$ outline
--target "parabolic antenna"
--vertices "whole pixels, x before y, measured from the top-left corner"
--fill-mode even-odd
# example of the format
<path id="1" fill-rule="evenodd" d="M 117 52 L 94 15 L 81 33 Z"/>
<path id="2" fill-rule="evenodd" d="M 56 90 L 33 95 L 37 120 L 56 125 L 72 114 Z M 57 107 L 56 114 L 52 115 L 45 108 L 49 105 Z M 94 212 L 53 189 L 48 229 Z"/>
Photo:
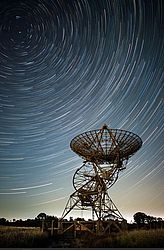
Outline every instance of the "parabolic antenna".
<path id="1" fill-rule="evenodd" d="M 101 163 L 108 162 L 113 162 L 118 157 L 123 160 L 127 159 L 133 155 L 134 153 L 140 149 L 142 145 L 142 141 L 140 137 L 133 133 L 124 130 L 108 128 L 105 124 L 101 129 L 89 131 L 81 134 L 77 136 L 71 141 L 70 146 L 73 151 L 80 156 L 88 160 L 88 161 Z"/>

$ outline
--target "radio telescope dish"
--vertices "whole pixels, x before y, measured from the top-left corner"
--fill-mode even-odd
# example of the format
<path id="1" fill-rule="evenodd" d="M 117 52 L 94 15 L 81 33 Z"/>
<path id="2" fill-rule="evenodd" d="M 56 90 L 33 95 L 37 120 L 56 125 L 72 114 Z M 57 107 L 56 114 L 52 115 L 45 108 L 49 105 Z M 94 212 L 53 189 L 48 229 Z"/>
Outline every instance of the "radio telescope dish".
<path id="1" fill-rule="evenodd" d="M 133 155 L 134 153 L 140 149 L 142 145 L 142 141 L 139 136 L 131 132 L 125 131 L 126 130 L 114 129 L 108 128 L 105 124 L 101 129 L 97 130 L 93 130 L 88 132 L 83 133 L 77 136 L 71 141 L 70 146 L 72 150 L 80 156 L 88 160 L 88 161 L 101 163 L 108 162 L 113 162 L 118 157 L 123 160 L 127 159 Z"/>

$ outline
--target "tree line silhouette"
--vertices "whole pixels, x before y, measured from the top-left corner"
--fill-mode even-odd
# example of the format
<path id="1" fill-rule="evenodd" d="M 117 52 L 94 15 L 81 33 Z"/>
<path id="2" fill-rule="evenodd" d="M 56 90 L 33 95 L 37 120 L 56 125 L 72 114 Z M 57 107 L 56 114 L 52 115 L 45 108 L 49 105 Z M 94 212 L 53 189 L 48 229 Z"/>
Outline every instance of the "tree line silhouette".
<path id="1" fill-rule="evenodd" d="M 150 215 L 146 215 L 146 214 L 142 212 L 138 212 L 133 215 L 133 217 L 135 222 L 138 228 L 145 228 L 149 229 L 153 228 L 151 229 L 160 228 L 164 228 L 164 220 L 160 217 L 155 217 Z"/>
<path id="2" fill-rule="evenodd" d="M 10 219 L 10 221 L 4 218 L 0 218 L 0 225 L 5 226 L 27 227 L 42 227 L 43 220 L 44 222 L 44 227 L 46 228 L 51 227 L 51 223 L 53 220 L 53 223 L 54 227 L 58 227 L 58 222 L 59 218 L 57 216 L 53 216 L 47 215 L 48 214 L 41 212 L 43 213 L 39 213 L 34 219 L 28 219 L 24 220 L 20 219 L 18 220 L 14 219 L 11 221 Z M 134 228 L 141 229 L 149 229 L 164 228 L 164 218 L 151 216 L 152 215 L 146 215 L 146 214 L 142 212 L 138 212 L 133 215 L 134 222 L 129 224 L 128 222 L 129 229 Z M 79 218 L 73 219 L 73 217 L 70 217 L 69 220 L 65 219 L 63 220 L 66 221 L 71 221 L 76 220 L 81 221 L 85 221 L 85 219 L 83 218 Z M 91 219 L 88 220 L 91 221 Z"/>

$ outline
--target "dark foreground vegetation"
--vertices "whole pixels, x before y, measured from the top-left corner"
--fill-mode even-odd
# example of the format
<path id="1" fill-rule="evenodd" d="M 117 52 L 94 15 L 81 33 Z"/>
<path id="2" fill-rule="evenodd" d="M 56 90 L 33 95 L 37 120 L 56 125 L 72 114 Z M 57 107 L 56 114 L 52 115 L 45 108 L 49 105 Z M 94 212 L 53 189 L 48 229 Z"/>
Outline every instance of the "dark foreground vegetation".
<path id="1" fill-rule="evenodd" d="M 115 235 L 112 235 L 104 237 L 94 238 L 95 239 L 89 238 L 83 242 L 82 241 L 81 247 L 98 248 L 110 248 L 110 247 L 114 248 L 118 248 L 120 247 L 125 248 L 129 247 L 136 248 L 144 247 L 145 248 L 155 248 L 164 247 L 164 229 L 159 229 L 155 230 L 136 230 Z M 78 246 L 78 241 L 77 243 L 77 248 Z"/>
<path id="2" fill-rule="evenodd" d="M 47 247 L 49 243 L 49 238 L 48 233 L 44 232 L 44 233 L 40 231 L 40 228 L 31 228 L 17 227 L 13 227 L 1 226 L 0 229 L 0 247 L 6 248 L 15 247 L 21 248 L 22 247 L 28 248 L 29 247 Z"/>
<path id="3" fill-rule="evenodd" d="M 40 213 L 35 219 L 20 220 L 16 220 L 8 221 L 4 218 L 0 218 L 0 248 L 11 248 L 15 247 L 20 248 L 41 248 L 39 247 L 48 248 L 74 247 L 78 248 L 82 247 L 83 248 L 116 248 L 120 247 L 125 248 L 129 247 L 136 248 L 144 247 L 145 248 L 159 248 L 164 247 L 164 221 L 162 218 L 158 218 L 151 216 L 145 214 L 141 212 L 137 212 L 134 216 L 134 223 L 127 224 L 127 230 L 120 232 L 121 231 L 116 232 L 112 231 L 111 233 L 102 236 L 94 235 L 88 232 L 77 233 L 77 237 L 71 236 L 69 231 L 65 234 L 59 235 L 55 229 L 52 235 L 51 228 L 52 226 L 57 229 L 58 225 L 58 218 L 53 216 L 49 216 L 44 213 Z M 76 221 L 80 221 L 87 222 L 82 218 L 76 218 L 74 221 L 71 216 L 69 221 L 65 220 L 68 224 Z"/>
<path id="4" fill-rule="evenodd" d="M 39 228 L 26 228 L 4 227 L 0 227 L 0 247 L 11 248 L 15 247 L 22 248 L 41 247 L 45 248 L 54 247 L 52 248 L 59 247 L 66 247 L 99 248 L 97 247 L 104 248 L 108 248 L 113 247 L 111 248 L 124 247 L 131 247 L 135 248 L 136 247 L 140 248 L 141 247 L 148 248 L 152 247 L 155 248 L 164 247 L 164 229 L 138 230 L 133 230 L 133 231 L 116 234 L 112 234 L 107 236 L 99 236 L 95 237 L 90 235 L 89 237 L 72 239 L 61 239 L 63 238 L 58 239 L 49 235 L 48 232 L 41 232 Z"/>

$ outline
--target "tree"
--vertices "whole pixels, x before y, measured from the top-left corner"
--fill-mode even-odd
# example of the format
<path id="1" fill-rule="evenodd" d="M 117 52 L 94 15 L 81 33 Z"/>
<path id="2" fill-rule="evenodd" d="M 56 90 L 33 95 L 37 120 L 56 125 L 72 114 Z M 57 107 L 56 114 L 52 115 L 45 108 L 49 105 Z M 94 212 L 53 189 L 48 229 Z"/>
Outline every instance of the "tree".
<path id="1" fill-rule="evenodd" d="M 148 222 L 149 228 L 153 228 L 151 227 L 156 223 L 154 222 L 158 222 L 157 221 L 156 217 L 155 217 L 148 215 L 146 219 L 147 224 Z"/>
<path id="2" fill-rule="evenodd" d="M 160 217 L 157 218 L 158 228 L 161 228 L 161 230 L 164 226 L 164 220 Z"/>
<path id="3" fill-rule="evenodd" d="M 40 220 L 45 220 L 47 216 L 45 213 L 41 213 L 36 217 Z"/>
<path id="4" fill-rule="evenodd" d="M 6 219 L 4 218 L 0 218 L 0 225 L 5 225 L 6 221 Z"/>
<path id="5" fill-rule="evenodd" d="M 138 213 L 135 213 L 133 217 L 135 222 L 136 222 L 138 227 L 144 226 L 147 218 L 147 215 L 145 213 L 141 212 L 136 212 Z"/>

